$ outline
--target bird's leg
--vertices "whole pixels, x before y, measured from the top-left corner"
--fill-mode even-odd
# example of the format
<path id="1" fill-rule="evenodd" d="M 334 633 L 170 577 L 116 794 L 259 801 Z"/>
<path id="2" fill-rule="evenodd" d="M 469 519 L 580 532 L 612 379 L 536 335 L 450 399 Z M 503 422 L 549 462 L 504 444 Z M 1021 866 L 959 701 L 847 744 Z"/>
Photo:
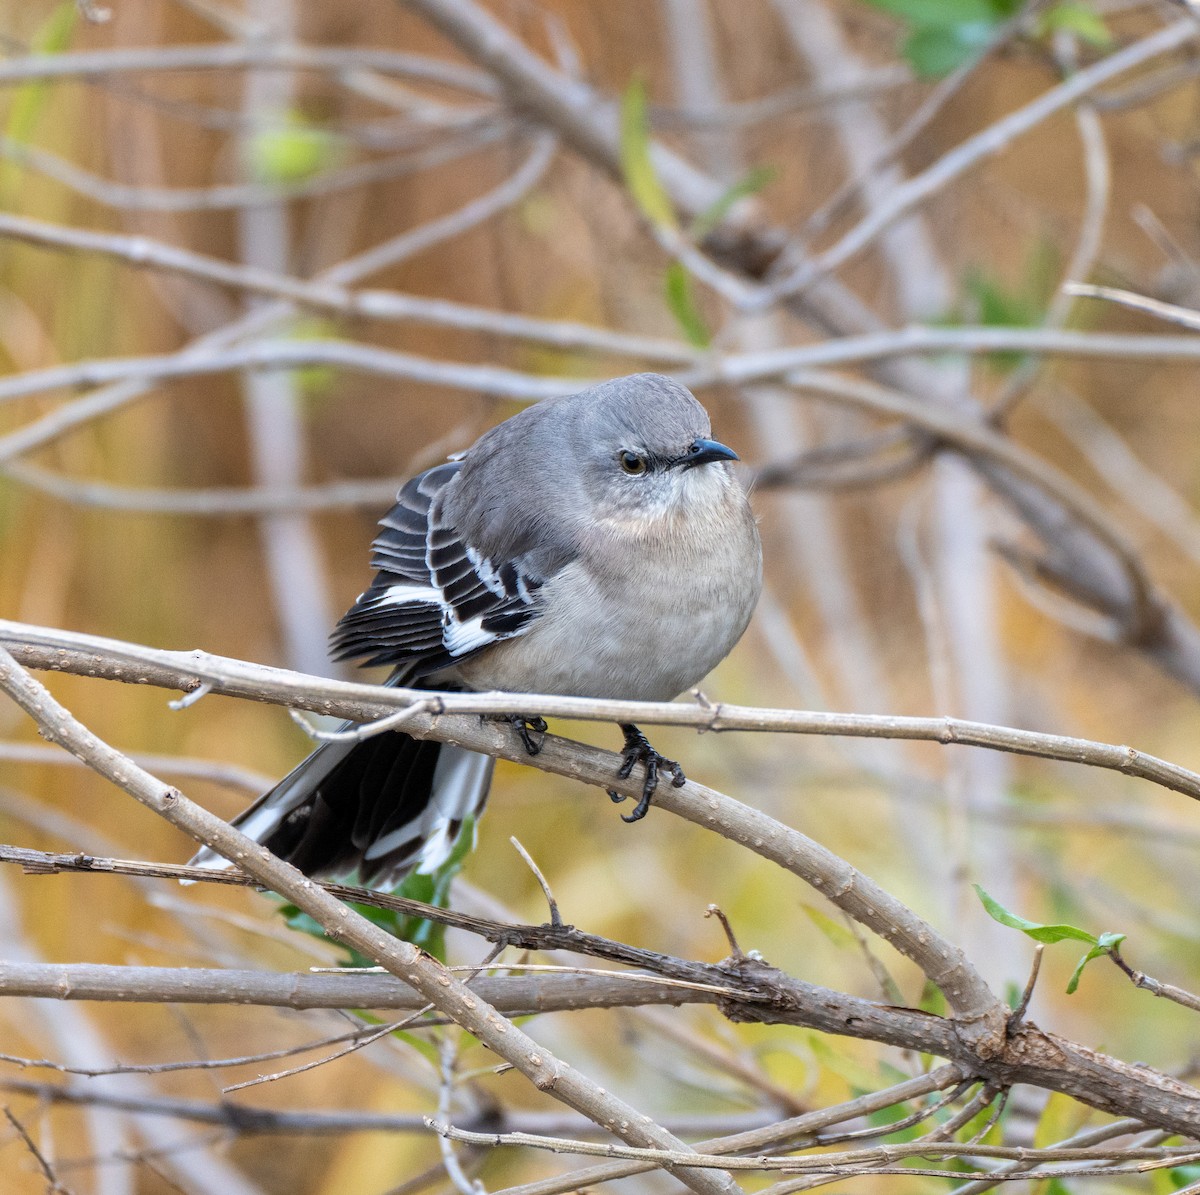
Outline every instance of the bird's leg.
<path id="1" fill-rule="evenodd" d="M 686 777 L 678 762 L 666 758 L 655 750 L 637 726 L 633 724 L 619 724 L 624 736 L 623 761 L 618 771 L 618 778 L 627 779 L 638 762 L 643 762 L 645 769 L 645 779 L 640 801 L 631 813 L 621 818 L 628 823 L 638 821 L 646 815 L 656 788 L 660 771 L 671 772 L 673 776 L 672 785 L 677 788 L 686 782 Z M 625 796 L 610 789 L 607 793 L 615 803 L 625 800 Z"/>
<path id="2" fill-rule="evenodd" d="M 522 741 L 528 755 L 535 756 L 540 753 L 545 735 L 548 729 L 548 725 L 544 718 L 537 716 L 510 715 L 508 719 Z"/>

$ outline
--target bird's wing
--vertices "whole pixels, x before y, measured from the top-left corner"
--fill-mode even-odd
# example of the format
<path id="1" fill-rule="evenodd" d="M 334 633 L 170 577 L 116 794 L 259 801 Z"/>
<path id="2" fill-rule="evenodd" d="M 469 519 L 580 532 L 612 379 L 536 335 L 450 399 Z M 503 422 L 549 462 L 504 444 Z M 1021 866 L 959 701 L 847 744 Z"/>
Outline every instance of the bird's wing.
<path id="1" fill-rule="evenodd" d="M 412 679 L 445 669 L 498 641 L 521 634 L 538 612 L 537 594 L 542 582 L 518 561 L 492 561 L 462 540 L 444 517 L 442 495 L 461 467 L 457 461 L 432 468 L 405 484 L 395 505 L 381 521 L 381 529 L 373 544 L 372 565 L 379 571 L 374 581 L 339 622 L 330 640 L 335 659 L 366 657 L 365 664 L 394 664 Z"/>

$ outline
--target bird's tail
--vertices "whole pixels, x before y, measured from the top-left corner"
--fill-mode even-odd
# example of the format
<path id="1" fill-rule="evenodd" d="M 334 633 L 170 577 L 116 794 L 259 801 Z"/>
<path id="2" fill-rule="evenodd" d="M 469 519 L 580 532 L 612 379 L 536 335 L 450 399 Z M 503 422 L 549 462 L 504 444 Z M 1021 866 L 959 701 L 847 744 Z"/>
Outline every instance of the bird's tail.
<path id="1" fill-rule="evenodd" d="M 410 871 L 433 872 L 449 855 L 466 818 L 479 818 L 486 802 L 494 761 L 489 757 L 435 741 L 418 740 L 395 730 L 355 742 L 332 742 L 322 745 L 232 822 L 244 833 L 310 876 L 390 889 Z M 190 861 L 193 866 L 224 870 L 230 863 L 206 846 Z"/>

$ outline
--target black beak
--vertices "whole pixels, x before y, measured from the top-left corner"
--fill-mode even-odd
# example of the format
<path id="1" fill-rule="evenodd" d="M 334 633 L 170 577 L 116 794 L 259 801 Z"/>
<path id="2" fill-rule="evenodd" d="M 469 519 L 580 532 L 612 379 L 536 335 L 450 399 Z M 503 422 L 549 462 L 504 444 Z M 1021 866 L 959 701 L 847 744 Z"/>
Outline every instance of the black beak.
<path id="1" fill-rule="evenodd" d="M 692 444 L 686 454 L 679 458 L 676 463 L 686 469 L 713 462 L 725 460 L 740 460 L 737 453 L 727 446 L 717 441 L 708 439 L 697 439 Z"/>

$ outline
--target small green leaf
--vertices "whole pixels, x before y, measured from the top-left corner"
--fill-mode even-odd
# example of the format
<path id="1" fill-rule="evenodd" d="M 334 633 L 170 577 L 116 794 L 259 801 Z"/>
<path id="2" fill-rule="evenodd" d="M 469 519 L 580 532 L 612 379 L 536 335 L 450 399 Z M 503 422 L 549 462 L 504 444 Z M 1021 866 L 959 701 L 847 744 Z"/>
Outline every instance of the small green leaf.
<path id="1" fill-rule="evenodd" d="M 963 289 L 966 297 L 951 322 L 974 322 L 995 327 L 1031 327 L 1042 323 L 1049 299 L 1056 285 L 1058 260 L 1052 245 L 1045 241 L 1038 241 L 1031 246 L 1018 279 L 1011 283 L 977 267 L 968 268 L 963 279 Z M 985 355 L 988 366 L 1003 372 L 1016 368 L 1026 357 L 1020 353 L 996 352 Z"/>
<path id="2" fill-rule="evenodd" d="M 310 123 L 300 113 L 290 112 L 284 118 L 253 134 L 244 145 L 245 160 L 251 177 L 262 183 L 279 186 L 294 186 L 326 172 L 336 164 L 342 155 L 342 143 L 334 133 Z"/>
<path id="3" fill-rule="evenodd" d="M 875 6 L 901 19 L 909 27 L 901 51 L 918 75 L 925 77 L 942 76 L 969 62 L 989 44 L 998 27 L 1018 10 L 1020 0 L 868 0 Z"/>
<path id="4" fill-rule="evenodd" d="M 1043 1107 L 1034 1129 L 1033 1144 L 1036 1149 L 1046 1149 L 1072 1135 L 1080 1129 L 1086 1115 L 1077 1102 L 1070 1097 L 1060 1092 L 1051 1092 Z"/>
<path id="5" fill-rule="evenodd" d="M 338 375 L 337 369 L 329 365 L 311 364 L 297 367 L 289 371 L 307 411 L 319 409 L 320 401 L 334 388 Z M 330 321 L 321 317 L 307 316 L 292 321 L 287 331 L 287 339 L 298 341 L 315 341 L 336 339 L 338 335 L 336 326 Z"/>
<path id="6" fill-rule="evenodd" d="M 24 142 L 31 140 L 50 95 L 53 84 L 45 80 L 34 80 L 19 87 L 13 92 L 4 129 L 5 134 L 11 141 Z M 56 6 L 31 38 L 30 51 L 36 54 L 59 54 L 69 47 L 78 14 L 78 6 L 74 0 L 66 0 Z M 12 206 L 15 202 L 9 194 L 18 188 L 23 176 L 21 166 L 15 162 L 0 163 L 0 206 Z"/>
<path id="7" fill-rule="evenodd" d="M 391 1036 L 405 1043 L 415 1049 L 429 1063 L 436 1073 L 440 1074 L 441 1068 L 441 1056 L 438 1046 L 423 1035 L 400 1030 L 396 1030 Z"/>
<path id="8" fill-rule="evenodd" d="M 15 140 L 27 140 L 32 134 L 52 85 L 45 81 L 36 81 L 24 85 L 17 89 L 11 104 L 6 129 L 7 136 Z M 37 30 L 31 40 L 30 50 L 35 54 L 51 55 L 61 53 L 68 48 L 76 25 L 78 6 L 73 0 L 66 0 L 56 6 Z"/>
<path id="9" fill-rule="evenodd" d="M 919 77 L 926 78 L 937 78 L 948 74 L 969 62 L 987 45 L 994 31 L 994 25 L 984 22 L 970 22 L 953 26 L 925 25 L 914 28 L 903 44 L 902 53 Z"/>
<path id="10" fill-rule="evenodd" d="M 830 942 L 839 949 L 854 948 L 856 944 L 855 936 L 844 924 L 830 917 L 822 911 L 812 906 L 802 903 L 800 907 L 814 925 L 823 935 Z"/>
<path id="11" fill-rule="evenodd" d="M 1153 1177 L 1155 1181 L 1155 1191 L 1175 1193 L 1192 1186 L 1200 1180 L 1200 1165 L 1191 1164 L 1173 1167 L 1169 1170 L 1162 1170 L 1154 1172 Z M 1167 1180 L 1159 1185 L 1160 1180 Z"/>
<path id="12" fill-rule="evenodd" d="M 689 230 L 692 238 L 698 242 L 703 241 L 724 219 L 737 202 L 746 197 L 758 193 L 774 179 L 778 172 L 774 167 L 760 166 L 752 169 L 695 218 Z"/>
<path id="13" fill-rule="evenodd" d="M 644 81 L 636 76 L 622 95 L 620 129 L 620 154 L 626 185 L 636 205 L 651 222 L 661 227 L 676 228 L 678 223 L 672 204 L 654 169 L 651 158 L 647 97 Z"/>
<path id="14" fill-rule="evenodd" d="M 835 1049 L 824 1035 L 815 1031 L 807 1031 L 801 1035 L 817 1062 L 825 1069 L 843 1079 L 854 1092 L 874 1091 L 878 1085 L 879 1077 L 877 1072 L 859 1062 L 844 1048 Z"/>
<path id="15" fill-rule="evenodd" d="M 439 908 L 447 908 L 451 882 L 475 844 L 475 819 L 466 818 L 447 860 L 433 873 L 410 873 L 396 891 L 397 895 Z M 350 907 L 390 935 L 418 946 L 441 961 L 445 961 L 444 927 L 441 923 L 395 910 L 348 902 Z M 328 935 L 316 921 L 290 903 L 279 908 L 289 927 L 321 939 L 327 939 Z M 352 948 L 343 947 L 347 951 L 339 965 L 347 967 L 370 967 L 375 963 Z"/>
<path id="16" fill-rule="evenodd" d="M 1080 960 L 1071 976 L 1066 989 L 1066 994 L 1073 994 L 1077 988 L 1084 968 L 1091 961 L 1108 953 L 1108 949 L 1098 943 L 1090 949 Z"/>
<path id="17" fill-rule="evenodd" d="M 690 276 L 680 262 L 672 262 L 665 271 L 664 279 L 666 300 L 686 339 L 696 347 L 707 347 L 711 340 L 711 335 L 696 305 Z"/>
<path id="18" fill-rule="evenodd" d="M 1112 45 L 1114 40 L 1103 19 L 1092 7 L 1077 0 L 1063 0 L 1063 2 L 1046 9 L 1037 20 L 1037 31 L 1039 36 L 1046 37 L 1060 31 L 1073 34 L 1085 43 L 1100 48 L 1106 48 Z"/>
<path id="19" fill-rule="evenodd" d="M 279 906 L 279 913 L 283 917 L 288 928 L 319 938 L 325 938 L 325 931 L 312 917 L 302 911 L 295 905 L 289 903 Z"/>
<path id="20" fill-rule="evenodd" d="M 1012 913 L 993 898 L 979 885 L 975 883 L 974 888 L 989 915 L 998 922 L 1009 927 L 1018 929 L 1036 941 L 1049 944 L 1064 940 L 1076 940 L 1091 944 L 1091 948 L 1080 960 L 1069 980 L 1066 990 L 1068 995 L 1076 992 L 1084 967 L 1094 959 L 1108 954 L 1127 939 L 1124 933 L 1105 933 L 1097 936 L 1068 924 L 1044 924 L 1033 922 Z"/>
<path id="21" fill-rule="evenodd" d="M 871 5 L 900 18 L 913 26 L 954 28 L 965 23 L 978 22 L 994 23 L 1004 15 L 999 5 L 992 0 L 867 0 Z"/>
<path id="22" fill-rule="evenodd" d="M 944 993 L 931 981 L 926 978 L 917 1005 L 921 1010 L 936 1016 L 946 1016 L 947 1005 Z"/>
<path id="23" fill-rule="evenodd" d="M 1064 940 L 1077 940 L 1095 945 L 1099 942 L 1095 936 L 1070 924 L 1046 924 L 1033 922 L 1011 912 L 993 898 L 979 885 L 973 886 L 984 908 L 993 919 L 1003 925 L 1019 930 L 1036 941 L 1048 944 Z"/>

